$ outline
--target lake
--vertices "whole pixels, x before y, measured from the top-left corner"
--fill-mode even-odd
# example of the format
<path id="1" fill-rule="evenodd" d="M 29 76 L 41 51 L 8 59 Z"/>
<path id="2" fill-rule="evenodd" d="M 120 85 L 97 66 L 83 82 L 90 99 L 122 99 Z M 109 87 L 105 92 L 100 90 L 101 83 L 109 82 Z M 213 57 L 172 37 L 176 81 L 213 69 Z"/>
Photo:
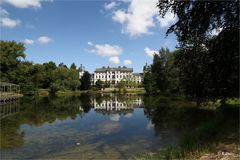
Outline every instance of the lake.
<path id="1" fill-rule="evenodd" d="M 229 132 L 234 132 L 238 133 L 238 127 L 233 123 L 238 124 L 238 112 L 225 112 L 213 110 L 209 110 L 197 108 L 194 104 L 179 97 L 150 96 L 136 95 L 90 95 L 84 94 L 80 96 L 53 98 L 55 97 L 24 97 L 17 101 L 1 107 L 1 159 L 36 159 L 34 158 L 45 159 L 122 159 L 131 158 L 138 155 L 165 150 L 170 146 L 179 146 L 188 133 L 196 134 L 193 131 L 204 126 L 207 126 L 213 122 L 218 122 L 223 119 L 227 119 L 227 121 L 222 122 L 221 126 L 226 126 L 229 122 L 233 125 Z"/>

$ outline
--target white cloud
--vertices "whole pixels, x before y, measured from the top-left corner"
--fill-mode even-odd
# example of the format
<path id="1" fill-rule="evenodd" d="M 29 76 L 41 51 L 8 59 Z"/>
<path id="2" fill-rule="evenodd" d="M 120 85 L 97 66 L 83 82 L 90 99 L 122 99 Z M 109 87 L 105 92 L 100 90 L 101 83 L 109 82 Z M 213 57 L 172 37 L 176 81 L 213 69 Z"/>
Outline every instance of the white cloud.
<path id="1" fill-rule="evenodd" d="M 146 47 L 144 50 L 147 55 L 152 58 L 153 58 L 154 54 L 158 53 L 158 51 L 154 50 L 149 49 L 151 48 Z"/>
<path id="2" fill-rule="evenodd" d="M 40 1 L 42 0 L 1 0 L 2 2 L 10 4 L 18 8 L 41 8 L 41 4 Z"/>
<path id="3" fill-rule="evenodd" d="M 1 18 L 0 21 L 1 26 L 12 28 L 13 28 L 19 25 L 21 22 L 22 21 L 18 20 L 11 19 L 7 17 L 3 18 Z"/>
<path id="4" fill-rule="evenodd" d="M 165 14 L 164 18 L 163 18 L 159 16 L 157 18 L 159 22 L 161 27 L 167 27 L 174 23 L 176 20 L 176 16 L 173 16 L 175 15 L 171 12 L 169 11 Z"/>
<path id="5" fill-rule="evenodd" d="M 116 57 L 111 57 L 109 58 L 109 62 L 113 64 L 119 64 L 120 62 L 119 57 L 115 56 Z"/>
<path id="6" fill-rule="evenodd" d="M 23 42 L 28 45 L 29 44 L 30 45 L 34 44 L 34 40 L 30 39 L 25 39 Z"/>
<path id="7" fill-rule="evenodd" d="M 154 127 L 154 123 L 153 125 L 151 121 L 149 122 L 148 123 L 146 127 L 146 130 L 150 130 Z"/>
<path id="8" fill-rule="evenodd" d="M 116 2 L 112 1 L 114 2 L 106 3 L 104 4 L 104 8 L 107 10 L 109 10 L 113 8 L 117 5 Z"/>
<path id="9" fill-rule="evenodd" d="M 113 16 L 112 17 L 113 21 L 120 23 L 122 26 L 122 33 L 124 33 L 128 34 L 133 37 L 136 37 L 145 34 L 149 34 L 153 33 L 149 30 L 154 27 L 157 25 L 155 24 L 160 24 L 160 27 L 165 27 L 170 25 L 177 19 L 173 16 L 174 14 L 170 12 L 166 14 L 164 18 L 159 17 L 159 12 L 157 6 L 158 0 L 134 0 L 130 1 L 128 0 L 124 0 L 124 2 L 128 5 L 128 9 L 127 10 L 121 9 L 119 9 L 113 12 Z"/>
<path id="10" fill-rule="evenodd" d="M 14 28 L 15 27 L 19 25 L 20 25 L 21 21 L 17 19 L 18 20 L 11 19 L 9 16 L 9 15 L 8 11 L 0 7 L 0 17 L 1 17 L 0 21 L 0 25 L 4 27 Z M 0 3 L 1 5 L 1 0 Z"/>
<path id="11" fill-rule="evenodd" d="M 112 19 L 117 22 L 122 24 L 127 21 L 128 17 L 128 16 L 125 12 L 121 10 L 116 10 L 118 11 L 115 11 L 113 16 Z"/>
<path id="12" fill-rule="evenodd" d="M 87 44 L 91 46 L 94 44 L 90 41 L 88 41 Z"/>
<path id="13" fill-rule="evenodd" d="M 46 44 L 51 42 L 53 40 L 49 37 L 45 36 L 42 36 L 37 39 L 38 43 L 42 44 Z"/>
<path id="14" fill-rule="evenodd" d="M 126 59 L 125 61 L 124 59 L 124 64 L 127 65 L 133 64 L 132 63 L 132 61 L 128 59 Z"/>
<path id="15" fill-rule="evenodd" d="M 8 16 L 10 14 L 7 12 L 8 11 L 0 7 L 0 15 L 1 17 L 6 16 Z"/>
<path id="16" fill-rule="evenodd" d="M 128 113 L 123 117 L 130 118 L 132 117 L 132 113 Z"/>
<path id="17" fill-rule="evenodd" d="M 117 45 L 101 44 L 97 44 L 96 46 L 95 44 L 96 52 L 97 54 L 101 56 L 111 57 L 113 56 L 117 56 L 121 54 L 122 52 L 122 48 Z"/>
<path id="18" fill-rule="evenodd" d="M 118 114 L 114 114 L 110 115 L 110 120 L 113 121 L 119 121 L 120 119 L 120 115 Z"/>
<path id="19" fill-rule="evenodd" d="M 150 0 L 152 1 L 146 0 L 132 0 L 131 3 L 130 3 L 127 11 L 118 10 L 114 12 L 113 17 L 112 17 L 114 21 L 121 23 L 123 26 L 123 33 L 127 33 L 131 35 L 129 36 L 139 36 L 143 34 L 148 34 L 150 33 L 149 29 L 155 26 L 154 21 L 154 16 L 158 14 L 158 9 L 157 11 L 156 5 L 157 1 L 155 0 Z"/>

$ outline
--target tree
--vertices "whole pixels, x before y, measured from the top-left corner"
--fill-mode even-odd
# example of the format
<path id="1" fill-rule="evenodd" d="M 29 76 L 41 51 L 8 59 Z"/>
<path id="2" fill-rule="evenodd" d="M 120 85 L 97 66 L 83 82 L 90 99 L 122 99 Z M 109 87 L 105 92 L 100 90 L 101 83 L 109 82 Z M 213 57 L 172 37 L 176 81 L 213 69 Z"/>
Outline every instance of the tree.
<path id="1" fill-rule="evenodd" d="M 172 12 L 178 17 L 178 21 L 168 28 L 166 35 L 167 34 L 174 32 L 176 35 L 181 46 L 190 47 L 194 45 L 200 45 L 203 43 L 207 43 L 208 39 L 211 37 L 213 32 L 217 30 L 222 30 L 221 32 L 225 31 L 229 31 L 235 28 L 238 29 L 239 27 L 239 4 L 238 0 L 224 1 L 194 1 L 196 0 L 183 1 L 169 0 L 167 1 L 163 0 L 159 0 L 159 2 L 157 5 L 159 9 L 160 16 L 164 17 L 167 12 Z"/>
<path id="2" fill-rule="evenodd" d="M 32 79 L 34 83 L 34 87 L 37 88 L 41 88 L 43 87 L 44 79 L 45 81 L 44 76 L 45 78 L 44 74 L 45 74 L 44 70 L 44 66 L 40 64 L 36 64 L 33 66 Z"/>
<path id="3" fill-rule="evenodd" d="M 16 83 L 16 78 L 17 76 L 16 71 L 18 67 L 18 66 L 21 62 L 22 61 L 20 60 L 25 58 L 25 52 L 24 54 L 25 48 L 23 43 L 17 43 L 14 41 L 0 41 L 0 64 L 1 70 L 0 75 L 1 81 L 4 81 Z"/>
<path id="4" fill-rule="evenodd" d="M 123 88 L 124 90 L 127 84 L 126 81 L 122 80 L 118 83 L 117 84 L 116 86 L 119 90 L 120 92 Z"/>
<path id="5" fill-rule="evenodd" d="M 161 91 L 166 91 L 168 83 L 167 84 L 167 79 L 165 70 L 165 66 L 167 62 L 167 58 L 166 56 L 171 52 L 167 49 L 162 48 L 159 50 L 159 54 L 154 54 L 153 63 L 151 70 L 152 74 L 152 75 L 156 81 L 156 87 Z"/>
<path id="6" fill-rule="evenodd" d="M 69 89 L 74 91 L 76 90 L 78 90 L 76 89 L 80 87 L 79 74 L 77 70 L 70 69 L 69 71 L 68 69 L 68 74 L 67 83 L 68 81 L 67 85 L 67 89 L 68 87 Z"/>
<path id="7" fill-rule="evenodd" d="M 49 88 L 51 85 L 51 81 L 52 83 L 55 78 L 53 75 L 54 72 L 57 68 L 56 64 L 54 62 L 50 61 L 50 62 L 43 63 L 45 75 L 44 80 L 43 88 Z"/>
<path id="8" fill-rule="evenodd" d="M 58 66 L 58 67 L 62 67 L 68 69 L 68 68 L 62 61 Z"/>
<path id="9" fill-rule="evenodd" d="M 24 60 L 25 56 L 24 52 L 25 50 L 23 43 L 17 43 L 14 41 L 0 41 L 0 59 L 1 57 L 0 64 L 1 70 L 0 75 L 1 81 L 5 81 L 15 83 L 21 85 L 21 92 L 29 94 L 33 94 L 35 90 L 42 88 L 46 89 L 50 88 L 53 93 L 59 90 L 76 90 L 80 85 L 79 77 L 78 72 L 74 63 L 72 64 L 70 69 L 66 68 L 68 67 L 61 62 L 58 68 L 55 63 L 51 61 L 43 64 L 34 64 L 31 62 Z"/>
<path id="10" fill-rule="evenodd" d="M 95 84 L 95 86 L 98 90 L 102 90 L 100 89 L 104 88 L 104 82 L 99 79 L 98 79 Z"/>
<path id="11" fill-rule="evenodd" d="M 82 90 L 86 90 L 90 89 L 91 83 L 91 74 L 89 72 L 85 71 L 83 75 L 83 77 L 82 75 L 80 82 L 81 80 L 81 84 L 80 89 Z"/>
<path id="12" fill-rule="evenodd" d="M 148 93 L 152 93 L 158 91 L 175 93 L 179 93 L 180 92 L 179 75 L 178 77 L 179 72 L 177 66 L 174 64 L 176 55 L 179 51 L 170 52 L 168 48 L 160 48 L 159 53 L 154 55 L 153 64 L 150 66 L 145 66 L 144 71 L 144 86 L 146 90 Z"/>
<path id="13" fill-rule="evenodd" d="M 104 84 L 104 88 L 109 88 L 111 86 L 110 81 L 105 81 Z"/>
<path id="14" fill-rule="evenodd" d="M 145 89 L 147 93 L 152 93 L 156 91 L 156 82 L 155 78 L 154 78 L 152 73 L 149 71 L 148 73 L 147 71 L 144 75 L 144 79 L 143 84 Z"/>
<path id="15" fill-rule="evenodd" d="M 72 69 L 76 70 L 77 68 L 78 67 L 74 64 L 76 63 L 72 63 L 70 67 L 70 69 Z"/>
<path id="16" fill-rule="evenodd" d="M 181 88 L 182 88 L 180 84 L 179 73 L 179 68 L 175 65 L 176 55 L 178 55 L 180 51 L 178 50 L 176 50 L 172 52 L 167 55 L 167 61 L 165 67 L 165 72 L 167 79 L 167 91 L 171 93 L 181 93 Z"/>
<path id="17" fill-rule="evenodd" d="M 172 0 L 168 1 L 159 0 L 158 5 L 161 17 L 164 17 L 168 11 L 172 11 L 178 17 L 178 21 L 169 28 L 166 34 L 174 32 L 178 39 L 181 51 L 177 57 L 176 63 L 179 68 L 181 82 L 187 96 L 195 100 L 199 103 L 205 102 L 211 100 L 221 99 L 223 104 L 226 98 L 239 97 L 239 17 L 239 3 L 237 0 L 231 1 L 196 1 L 192 0 L 188 1 L 176 1 Z M 212 34 L 216 31 L 216 35 Z"/>

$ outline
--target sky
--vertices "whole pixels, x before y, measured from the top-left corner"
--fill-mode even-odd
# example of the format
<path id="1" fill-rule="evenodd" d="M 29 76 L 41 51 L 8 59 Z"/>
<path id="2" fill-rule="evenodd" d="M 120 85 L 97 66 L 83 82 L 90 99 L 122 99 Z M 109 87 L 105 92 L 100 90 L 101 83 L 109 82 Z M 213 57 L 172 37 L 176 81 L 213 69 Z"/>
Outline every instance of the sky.
<path id="1" fill-rule="evenodd" d="M 158 10 L 156 7 L 157 0 L 116 0 L 112 1 L 96 0 L 82 1 L 84 0 L 49 0 L 45 1 L 39 0 L 0 0 L 0 32 L 1 40 L 13 40 L 24 43 L 26 48 L 26 59 L 35 63 L 42 63 L 52 61 L 58 64 L 62 62 L 69 67 L 73 62 L 79 67 L 82 63 L 88 71 L 92 72 L 97 68 L 104 66 L 109 66 L 114 67 L 121 66 L 125 66 L 133 68 L 135 72 L 141 72 L 145 63 L 151 64 L 154 53 L 158 51 L 161 47 L 168 47 L 171 51 L 175 49 L 177 42 L 175 35 L 171 34 L 166 37 L 166 32 L 170 25 L 176 23 L 176 17 L 169 11 L 163 19 L 158 14 Z"/>

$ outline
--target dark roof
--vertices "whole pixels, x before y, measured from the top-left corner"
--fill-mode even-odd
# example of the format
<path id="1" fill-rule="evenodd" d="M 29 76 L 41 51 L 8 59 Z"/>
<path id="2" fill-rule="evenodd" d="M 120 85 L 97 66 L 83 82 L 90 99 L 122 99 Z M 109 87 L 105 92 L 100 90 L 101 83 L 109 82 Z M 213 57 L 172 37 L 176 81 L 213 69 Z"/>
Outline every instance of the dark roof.
<path id="1" fill-rule="evenodd" d="M 119 68 L 115 67 L 108 67 L 96 68 L 95 72 L 99 72 L 114 71 L 129 72 L 133 72 L 133 68 L 128 68 L 124 66 L 125 67 L 117 67 Z"/>

